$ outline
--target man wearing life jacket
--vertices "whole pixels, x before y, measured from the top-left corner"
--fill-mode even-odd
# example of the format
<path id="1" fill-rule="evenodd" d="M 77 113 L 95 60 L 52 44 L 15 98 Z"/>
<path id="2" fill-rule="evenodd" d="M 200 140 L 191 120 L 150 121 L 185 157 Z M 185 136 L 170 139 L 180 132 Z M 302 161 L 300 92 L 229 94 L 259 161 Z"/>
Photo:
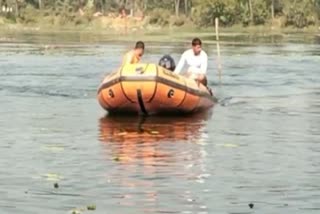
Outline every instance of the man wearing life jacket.
<path id="1" fill-rule="evenodd" d="M 129 64 L 136 64 L 140 62 L 142 55 L 143 57 L 144 52 L 144 48 L 145 46 L 143 42 L 142 41 L 138 41 L 136 44 L 134 49 L 126 53 L 123 59 L 123 61 L 122 65 Z"/>
<path id="2" fill-rule="evenodd" d="M 207 84 L 206 74 L 207 72 L 208 57 L 205 51 L 202 50 L 202 43 L 200 39 L 195 37 L 192 41 L 192 48 L 188 50 L 187 50 L 183 53 L 177 66 L 174 72 L 178 74 L 182 71 L 185 65 L 188 65 L 187 74 L 188 77 L 196 80 L 206 86 Z"/>

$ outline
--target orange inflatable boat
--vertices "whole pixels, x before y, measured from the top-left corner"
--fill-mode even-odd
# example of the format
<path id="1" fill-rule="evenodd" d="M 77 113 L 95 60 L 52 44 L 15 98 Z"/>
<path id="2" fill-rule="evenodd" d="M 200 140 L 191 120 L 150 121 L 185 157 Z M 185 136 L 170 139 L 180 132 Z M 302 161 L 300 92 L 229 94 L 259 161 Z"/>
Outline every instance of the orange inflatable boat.
<path id="1" fill-rule="evenodd" d="M 193 80 L 180 75 L 178 75 L 155 64 L 129 64 L 122 67 L 118 70 L 105 77 L 100 86 L 99 86 L 97 98 L 101 106 L 110 113 L 129 113 L 150 115 L 151 114 L 174 113 L 189 113 L 201 111 L 211 108 L 216 101 L 216 99 L 205 86 L 202 85 Z"/>

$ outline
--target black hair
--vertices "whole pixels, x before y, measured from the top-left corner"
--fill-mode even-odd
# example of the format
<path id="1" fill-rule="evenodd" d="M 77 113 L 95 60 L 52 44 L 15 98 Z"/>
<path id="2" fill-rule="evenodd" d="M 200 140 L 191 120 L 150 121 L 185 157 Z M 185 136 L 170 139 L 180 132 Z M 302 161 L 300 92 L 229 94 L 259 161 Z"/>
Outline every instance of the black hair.
<path id="1" fill-rule="evenodd" d="M 135 46 L 135 49 L 143 49 L 144 51 L 145 46 L 143 42 L 142 41 L 138 41 Z"/>
<path id="2" fill-rule="evenodd" d="M 198 38 L 194 38 L 192 41 L 192 46 L 195 46 L 200 45 L 201 46 L 202 45 L 202 41 Z"/>
<path id="3" fill-rule="evenodd" d="M 160 60 L 158 64 L 160 65 L 158 66 L 160 66 L 167 69 L 167 70 L 174 71 L 176 66 L 175 65 L 174 59 L 169 55 L 164 55 Z"/>

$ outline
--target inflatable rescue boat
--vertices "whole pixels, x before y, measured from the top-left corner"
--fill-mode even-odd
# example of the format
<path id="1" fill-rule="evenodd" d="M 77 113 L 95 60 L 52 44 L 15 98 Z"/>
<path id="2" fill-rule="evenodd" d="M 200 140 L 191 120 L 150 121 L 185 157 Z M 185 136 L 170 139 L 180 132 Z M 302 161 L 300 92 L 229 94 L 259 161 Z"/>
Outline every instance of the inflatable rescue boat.
<path id="1" fill-rule="evenodd" d="M 195 80 L 184 77 L 155 64 L 129 64 L 122 67 L 118 70 L 105 77 L 99 87 L 97 98 L 102 107 L 111 114 L 114 113 L 125 113 L 150 115 L 155 114 L 182 113 L 192 113 L 206 110 L 214 106 L 216 99 L 207 87 L 196 82 Z"/>

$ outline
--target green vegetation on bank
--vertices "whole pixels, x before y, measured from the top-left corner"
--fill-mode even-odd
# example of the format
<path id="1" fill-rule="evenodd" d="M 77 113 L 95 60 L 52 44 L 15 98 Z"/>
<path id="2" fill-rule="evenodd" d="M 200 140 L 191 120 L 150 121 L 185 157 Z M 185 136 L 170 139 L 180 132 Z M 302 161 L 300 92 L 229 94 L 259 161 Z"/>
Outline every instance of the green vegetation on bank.
<path id="1" fill-rule="evenodd" d="M 140 29 L 152 26 L 163 27 L 208 28 L 214 26 L 214 19 L 218 17 L 222 26 L 225 27 L 239 26 L 243 27 L 262 26 L 270 26 L 274 28 L 294 28 L 301 29 L 308 28 L 318 29 L 320 21 L 320 0 L 160 0 L 54 0 L 0 0 L 0 26 L 13 25 L 47 27 L 72 27 L 87 28 L 88 26 L 92 29 L 110 29 L 125 28 L 125 30 L 134 28 Z"/>

